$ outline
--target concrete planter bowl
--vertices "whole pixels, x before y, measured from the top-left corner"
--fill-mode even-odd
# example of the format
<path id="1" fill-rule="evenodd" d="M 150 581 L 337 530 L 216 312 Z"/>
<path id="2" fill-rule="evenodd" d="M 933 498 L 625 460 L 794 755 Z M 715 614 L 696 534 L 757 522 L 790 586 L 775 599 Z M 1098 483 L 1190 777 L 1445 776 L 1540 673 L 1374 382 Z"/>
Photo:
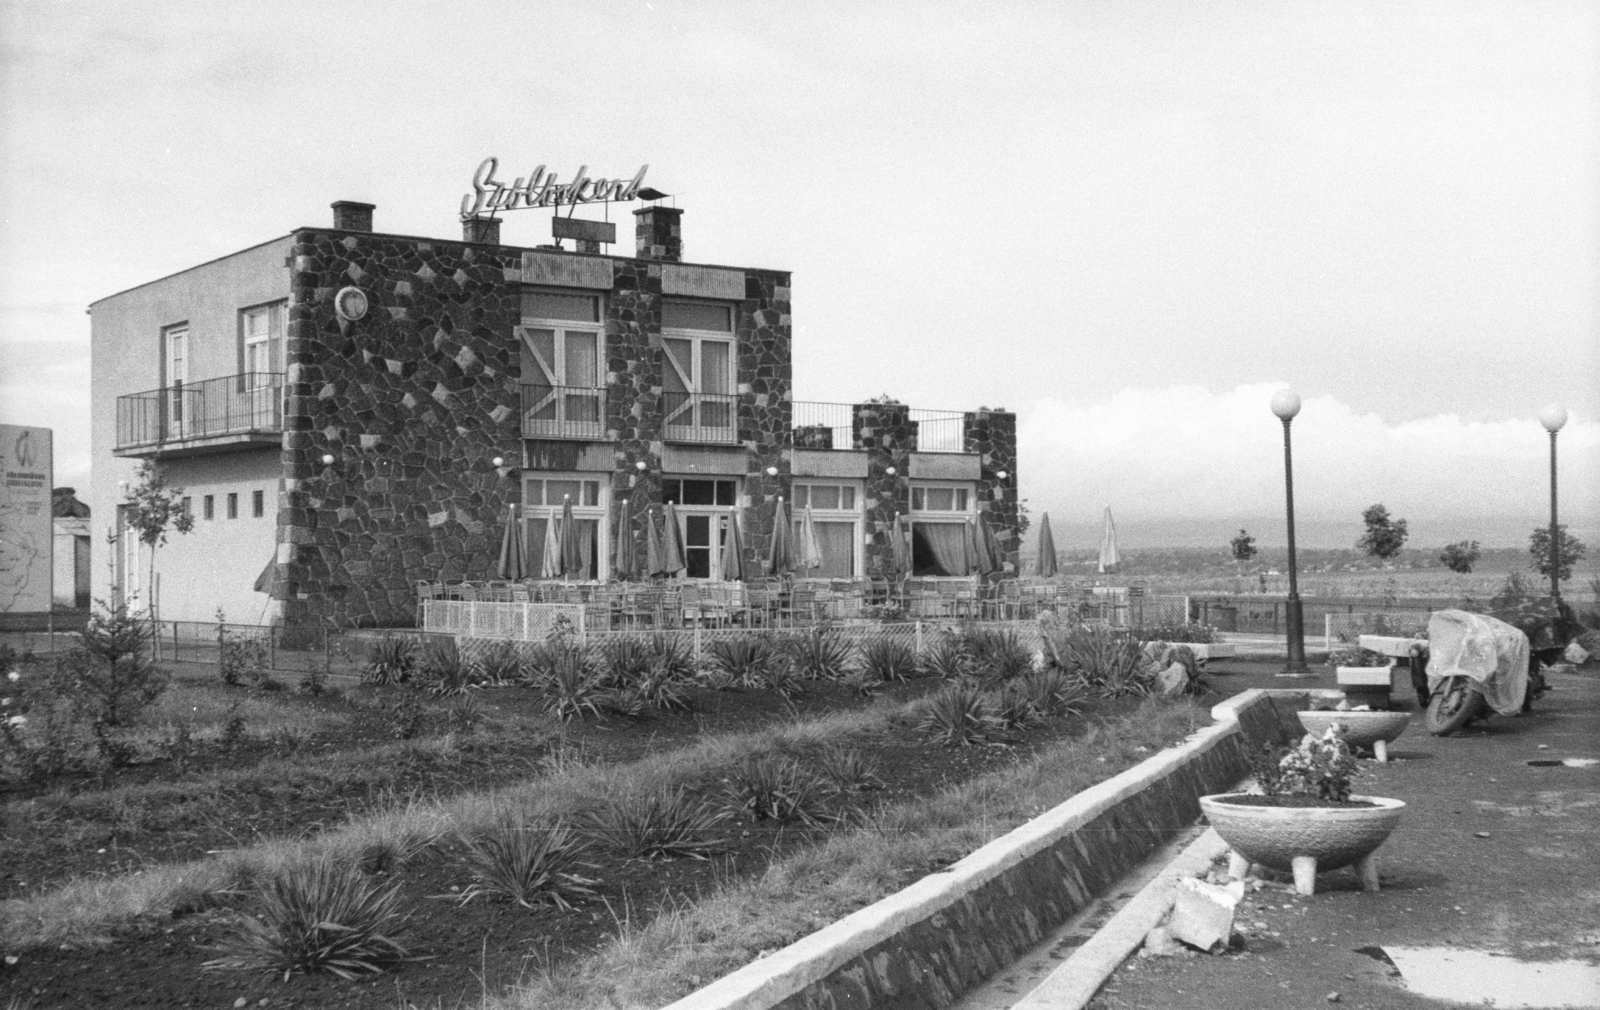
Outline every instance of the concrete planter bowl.
<path id="1" fill-rule="evenodd" d="M 1299 721 L 1308 732 L 1320 737 L 1330 727 L 1336 723 L 1342 726 L 1341 735 L 1350 748 L 1371 750 L 1379 762 L 1387 762 L 1387 745 L 1403 734 L 1410 721 L 1410 712 L 1375 711 L 1365 712 L 1320 710 L 1297 712 Z"/>
<path id="2" fill-rule="evenodd" d="M 1253 862 L 1280 871 L 1293 871 L 1297 892 L 1307 895 L 1314 894 L 1316 874 L 1355 864 L 1365 890 L 1378 890 L 1378 872 L 1373 854 L 1396 827 L 1406 804 L 1396 799 L 1352 795 L 1351 800 L 1364 800 L 1377 805 L 1373 807 L 1280 807 L 1245 805 L 1227 802 L 1231 798 L 1246 794 L 1233 793 L 1200 797 L 1201 807 L 1211 825 L 1233 850 L 1229 872 L 1241 878 Z"/>

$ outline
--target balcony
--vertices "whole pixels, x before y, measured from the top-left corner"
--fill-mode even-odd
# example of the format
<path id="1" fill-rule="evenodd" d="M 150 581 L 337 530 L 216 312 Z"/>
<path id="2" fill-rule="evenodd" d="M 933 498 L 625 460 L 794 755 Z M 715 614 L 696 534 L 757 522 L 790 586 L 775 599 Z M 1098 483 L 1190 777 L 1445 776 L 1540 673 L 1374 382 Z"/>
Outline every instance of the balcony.
<path id="1" fill-rule="evenodd" d="M 710 444 L 737 444 L 737 396 L 729 394 L 667 392 L 662 392 L 663 418 L 663 438 L 668 441 Z"/>
<path id="2" fill-rule="evenodd" d="M 537 438 L 600 440 L 604 438 L 606 390 L 597 387 L 557 386 L 540 383 L 522 383 L 521 388 L 522 430 L 524 437 Z"/>
<path id="3" fill-rule="evenodd" d="M 280 444 L 283 427 L 283 373 L 253 372 L 172 386 L 118 397 L 115 455 L 125 457 L 176 457 L 247 449 L 255 446 Z"/>
<path id="4" fill-rule="evenodd" d="M 857 432 L 857 416 L 860 404 L 793 401 L 794 446 L 800 449 L 857 449 L 862 447 Z M 916 439 L 916 453 L 965 453 L 964 414 L 959 412 L 903 407 Z"/>

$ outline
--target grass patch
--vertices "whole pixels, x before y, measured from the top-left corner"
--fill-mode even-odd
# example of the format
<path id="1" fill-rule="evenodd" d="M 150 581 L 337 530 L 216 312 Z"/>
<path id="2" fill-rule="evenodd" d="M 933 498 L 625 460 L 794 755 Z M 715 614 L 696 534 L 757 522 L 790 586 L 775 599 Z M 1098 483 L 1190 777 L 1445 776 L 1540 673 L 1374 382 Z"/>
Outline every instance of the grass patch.
<path id="1" fill-rule="evenodd" d="M 1150 749 L 1175 743 L 1209 720 L 1203 709 L 1190 703 L 1149 701 L 1129 715 L 1090 727 L 1085 734 L 1004 771 L 982 776 L 927 798 L 890 807 L 864 819 L 863 827 L 836 833 L 822 843 L 772 863 L 760 876 L 730 883 L 704 901 L 665 908 L 644 925 L 625 924 L 597 953 L 528 981 L 514 994 L 486 1002 L 498 1010 L 526 1010 L 551 1006 L 582 1010 L 659 1007 L 753 960 L 763 951 L 778 949 L 910 883 L 933 866 L 946 866 L 1049 808 L 1144 759 Z"/>

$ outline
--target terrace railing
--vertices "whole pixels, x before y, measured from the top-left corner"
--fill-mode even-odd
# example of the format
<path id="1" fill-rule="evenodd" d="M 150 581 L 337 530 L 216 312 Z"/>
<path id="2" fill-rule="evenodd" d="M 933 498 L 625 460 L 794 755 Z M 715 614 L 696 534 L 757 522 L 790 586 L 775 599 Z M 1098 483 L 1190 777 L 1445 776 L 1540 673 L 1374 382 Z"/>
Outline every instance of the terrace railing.
<path id="1" fill-rule="evenodd" d="M 603 388 L 588 386 L 556 386 L 539 383 L 522 383 L 521 388 L 522 424 L 523 435 L 530 437 L 602 440 L 604 436 L 606 392 Z"/>
<path id="2" fill-rule="evenodd" d="M 917 408 L 911 408 L 909 412 L 910 418 L 917 426 L 917 451 L 925 453 L 958 453 L 966 451 L 964 433 L 964 413 Z"/>
<path id="3" fill-rule="evenodd" d="M 281 433 L 283 425 L 283 374 L 273 372 L 251 372 L 124 395 L 117 398 L 117 449 L 123 449 L 231 435 L 255 433 Z"/>
<path id="4" fill-rule="evenodd" d="M 663 419 L 663 435 L 668 440 L 683 442 L 728 444 L 737 442 L 737 396 L 729 394 L 689 393 L 667 391 L 662 393 Z"/>
<path id="5" fill-rule="evenodd" d="M 803 449 L 856 449 L 855 417 L 856 411 L 854 404 L 805 401 L 793 401 L 794 446 Z M 960 453 L 966 451 L 964 414 L 960 412 L 907 407 L 908 417 L 916 432 L 916 451 L 927 453 Z"/>

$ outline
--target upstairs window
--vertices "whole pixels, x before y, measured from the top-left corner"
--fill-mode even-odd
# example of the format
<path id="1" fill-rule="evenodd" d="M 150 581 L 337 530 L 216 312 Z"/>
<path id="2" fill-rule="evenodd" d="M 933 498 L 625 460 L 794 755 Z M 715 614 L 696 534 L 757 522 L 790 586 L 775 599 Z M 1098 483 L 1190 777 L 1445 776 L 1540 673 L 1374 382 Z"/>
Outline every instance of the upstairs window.
<path id="1" fill-rule="evenodd" d="M 664 420 L 669 437 L 720 441 L 733 439 L 735 370 L 733 307 L 727 304 L 666 300 L 662 307 Z"/>
<path id="2" fill-rule="evenodd" d="M 603 418 L 603 401 L 600 393 L 603 343 L 601 337 L 599 296 L 585 293 L 532 290 L 522 293 L 522 325 L 515 329 L 521 346 L 521 366 L 523 390 L 524 430 L 531 434 L 599 437 Z"/>
<path id="3" fill-rule="evenodd" d="M 285 302 L 277 302 L 244 310 L 241 315 L 242 363 L 248 388 L 256 388 L 272 384 L 272 374 L 284 371 Z"/>

